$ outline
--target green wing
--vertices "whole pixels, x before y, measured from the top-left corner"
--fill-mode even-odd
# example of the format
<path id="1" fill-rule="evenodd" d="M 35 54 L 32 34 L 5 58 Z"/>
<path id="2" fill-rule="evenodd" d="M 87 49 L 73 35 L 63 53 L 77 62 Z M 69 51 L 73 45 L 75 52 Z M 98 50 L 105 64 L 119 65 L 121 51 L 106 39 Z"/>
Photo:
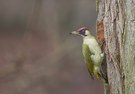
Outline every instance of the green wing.
<path id="1" fill-rule="evenodd" d="M 90 51 L 88 45 L 84 44 L 83 43 L 82 50 L 83 56 L 85 60 L 86 64 L 87 67 L 90 75 L 92 79 L 94 79 L 93 74 L 93 64 L 90 58 Z"/>

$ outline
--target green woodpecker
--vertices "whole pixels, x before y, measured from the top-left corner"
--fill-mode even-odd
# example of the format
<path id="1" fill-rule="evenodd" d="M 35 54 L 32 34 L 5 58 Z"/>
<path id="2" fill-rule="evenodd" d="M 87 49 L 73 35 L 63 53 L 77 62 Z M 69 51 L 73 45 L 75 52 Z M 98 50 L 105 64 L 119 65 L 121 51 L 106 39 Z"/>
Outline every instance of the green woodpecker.
<path id="1" fill-rule="evenodd" d="M 102 72 L 101 65 L 104 58 L 104 53 L 102 53 L 101 49 L 96 39 L 91 33 L 88 28 L 84 27 L 81 28 L 76 31 L 71 32 L 70 34 L 73 34 L 78 35 L 83 37 L 82 51 L 84 59 L 85 59 L 86 65 L 88 69 L 90 75 L 93 80 L 95 75 L 96 78 L 103 79 L 104 79 L 105 83 L 107 80 L 107 79 L 106 75 Z"/>

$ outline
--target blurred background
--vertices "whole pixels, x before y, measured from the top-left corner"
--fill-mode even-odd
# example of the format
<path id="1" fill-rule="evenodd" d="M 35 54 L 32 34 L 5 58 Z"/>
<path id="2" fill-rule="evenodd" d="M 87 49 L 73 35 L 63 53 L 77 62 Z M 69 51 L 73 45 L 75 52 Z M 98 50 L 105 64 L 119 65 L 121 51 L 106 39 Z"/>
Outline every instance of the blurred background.
<path id="1" fill-rule="evenodd" d="M 81 47 L 82 39 L 81 37 L 69 35 L 69 31 L 70 32 L 84 26 L 90 28 L 95 34 L 96 12 L 95 0 L 0 0 L 0 94 L 103 94 L 103 86 L 102 82 L 96 79 L 95 80 L 91 80 L 83 59 L 81 52 Z"/>

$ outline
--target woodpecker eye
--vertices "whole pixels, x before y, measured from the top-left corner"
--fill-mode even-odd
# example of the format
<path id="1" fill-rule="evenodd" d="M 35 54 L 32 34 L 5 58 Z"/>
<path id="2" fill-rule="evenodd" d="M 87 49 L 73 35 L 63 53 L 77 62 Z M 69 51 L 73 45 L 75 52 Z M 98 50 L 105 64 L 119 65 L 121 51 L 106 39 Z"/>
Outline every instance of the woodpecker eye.
<path id="1" fill-rule="evenodd" d="M 82 35 L 87 36 L 85 34 L 85 30 L 81 30 L 79 33 Z"/>
<path id="2" fill-rule="evenodd" d="M 81 30 L 82 33 L 85 33 L 85 30 Z"/>

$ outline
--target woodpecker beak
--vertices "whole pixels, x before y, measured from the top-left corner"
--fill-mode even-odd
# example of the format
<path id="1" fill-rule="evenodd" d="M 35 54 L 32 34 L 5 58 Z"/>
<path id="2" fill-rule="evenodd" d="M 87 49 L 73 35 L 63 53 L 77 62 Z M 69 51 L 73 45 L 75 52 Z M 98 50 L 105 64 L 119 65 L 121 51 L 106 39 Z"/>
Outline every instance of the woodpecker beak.
<path id="1" fill-rule="evenodd" d="M 76 31 L 73 31 L 68 34 L 73 34 L 77 35 L 80 34 Z"/>

